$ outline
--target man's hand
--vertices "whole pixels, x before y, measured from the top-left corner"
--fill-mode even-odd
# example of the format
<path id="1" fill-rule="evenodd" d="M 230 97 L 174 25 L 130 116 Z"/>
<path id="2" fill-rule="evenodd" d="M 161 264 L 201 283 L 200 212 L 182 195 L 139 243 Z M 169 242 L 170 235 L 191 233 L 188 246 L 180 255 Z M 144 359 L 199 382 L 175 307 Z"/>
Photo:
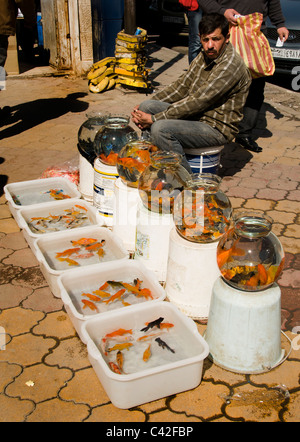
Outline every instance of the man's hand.
<path id="1" fill-rule="evenodd" d="M 138 107 L 135 107 L 132 113 L 131 112 L 132 120 L 141 130 L 149 128 L 153 123 L 152 119 L 151 114 L 146 113 L 142 111 L 138 110 Z"/>
<path id="2" fill-rule="evenodd" d="M 277 32 L 281 41 L 283 42 L 287 40 L 289 34 L 289 30 L 285 27 L 282 27 L 277 29 Z"/>
<path id="3" fill-rule="evenodd" d="M 236 26 L 237 26 L 237 18 L 233 17 L 236 15 L 240 15 L 240 13 L 233 9 L 227 9 L 224 14 L 225 17 L 231 25 Z"/>

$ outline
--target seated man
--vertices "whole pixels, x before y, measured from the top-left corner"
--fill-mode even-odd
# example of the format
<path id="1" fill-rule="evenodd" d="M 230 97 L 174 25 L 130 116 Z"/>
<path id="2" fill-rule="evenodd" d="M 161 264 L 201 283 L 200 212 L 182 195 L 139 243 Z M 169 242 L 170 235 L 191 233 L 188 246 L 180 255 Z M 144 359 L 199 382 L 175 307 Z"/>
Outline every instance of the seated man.
<path id="1" fill-rule="evenodd" d="M 238 124 L 242 118 L 242 112 L 251 82 L 251 75 L 243 60 L 237 53 L 229 41 L 229 25 L 224 15 L 214 14 L 204 15 L 199 25 L 200 38 L 202 45 L 201 52 L 192 62 L 187 72 L 181 75 L 177 80 L 154 95 L 151 100 L 147 100 L 136 106 L 132 113 L 132 121 L 142 130 L 149 129 L 153 143 L 163 150 L 171 150 L 180 153 L 183 157 L 182 165 L 190 172 L 190 168 L 183 151 L 190 149 L 198 149 L 221 145 L 232 141 L 238 132 Z"/>

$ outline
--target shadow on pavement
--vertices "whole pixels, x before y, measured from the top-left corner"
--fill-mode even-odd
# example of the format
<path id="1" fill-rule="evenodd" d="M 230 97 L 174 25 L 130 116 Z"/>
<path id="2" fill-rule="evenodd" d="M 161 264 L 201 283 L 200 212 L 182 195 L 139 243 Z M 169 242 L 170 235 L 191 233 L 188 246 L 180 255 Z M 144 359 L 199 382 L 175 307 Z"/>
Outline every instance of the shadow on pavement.
<path id="1" fill-rule="evenodd" d="M 87 95 L 86 93 L 81 92 L 77 93 L 68 94 L 65 98 L 56 98 L 40 99 L 24 103 L 11 107 L 11 115 L 4 120 L 2 124 L 10 127 L 5 128 L 0 131 L 0 139 L 8 138 L 21 133 L 44 122 L 57 118 L 69 112 L 75 113 L 84 111 L 88 109 L 89 105 L 90 104 L 77 100 Z"/>

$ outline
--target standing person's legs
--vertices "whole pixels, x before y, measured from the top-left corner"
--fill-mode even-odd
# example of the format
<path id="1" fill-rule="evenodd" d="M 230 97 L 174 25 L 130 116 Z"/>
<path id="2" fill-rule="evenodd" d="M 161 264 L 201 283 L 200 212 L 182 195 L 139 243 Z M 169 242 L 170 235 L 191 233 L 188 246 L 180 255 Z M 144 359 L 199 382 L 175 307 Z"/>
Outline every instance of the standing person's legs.
<path id="1" fill-rule="evenodd" d="M 261 77 L 256 79 L 253 79 L 250 87 L 249 92 L 243 111 L 243 118 L 239 125 L 239 133 L 236 138 L 236 142 L 240 144 L 244 147 L 255 152 L 263 151 L 252 138 L 252 132 L 256 125 L 259 116 L 259 112 L 263 103 L 264 99 L 265 77 Z"/>
<path id="2" fill-rule="evenodd" d="M 188 56 L 189 64 L 193 61 L 195 57 L 199 54 L 201 47 L 199 32 L 199 24 L 201 20 L 202 16 L 202 14 L 199 9 L 195 11 L 188 11 L 187 13 L 189 29 L 189 39 Z"/>
<path id="3" fill-rule="evenodd" d="M 0 37 L 0 82 L 1 80 L 0 87 L 0 91 L 1 89 L 1 85 L 2 81 L 4 85 L 6 75 L 4 67 L 7 58 L 8 40 L 8 36 L 6 35 L 1 34 Z M 3 107 L 5 108 L 0 108 L 0 119 L 5 119 L 10 113 L 10 108 L 7 106 Z"/>

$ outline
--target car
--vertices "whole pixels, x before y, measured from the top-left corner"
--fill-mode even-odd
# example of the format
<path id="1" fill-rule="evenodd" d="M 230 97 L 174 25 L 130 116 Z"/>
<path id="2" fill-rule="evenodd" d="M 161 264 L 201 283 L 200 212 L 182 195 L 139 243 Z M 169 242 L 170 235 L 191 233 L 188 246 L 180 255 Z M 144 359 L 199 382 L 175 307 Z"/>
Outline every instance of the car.
<path id="1" fill-rule="evenodd" d="M 278 38 L 276 27 L 272 25 L 268 18 L 267 23 L 267 36 L 275 63 L 275 73 L 290 75 L 294 74 L 298 65 L 300 72 L 300 0 L 281 0 L 281 5 L 283 13 L 286 20 L 285 25 L 289 31 L 289 37 L 282 47 L 276 46 Z"/>
<path id="2" fill-rule="evenodd" d="M 188 35 L 189 31 L 188 26 L 188 21 L 186 13 L 186 9 L 180 4 L 178 0 L 152 0 L 150 5 L 149 10 L 155 23 L 157 29 L 160 34 L 171 33 Z"/>

